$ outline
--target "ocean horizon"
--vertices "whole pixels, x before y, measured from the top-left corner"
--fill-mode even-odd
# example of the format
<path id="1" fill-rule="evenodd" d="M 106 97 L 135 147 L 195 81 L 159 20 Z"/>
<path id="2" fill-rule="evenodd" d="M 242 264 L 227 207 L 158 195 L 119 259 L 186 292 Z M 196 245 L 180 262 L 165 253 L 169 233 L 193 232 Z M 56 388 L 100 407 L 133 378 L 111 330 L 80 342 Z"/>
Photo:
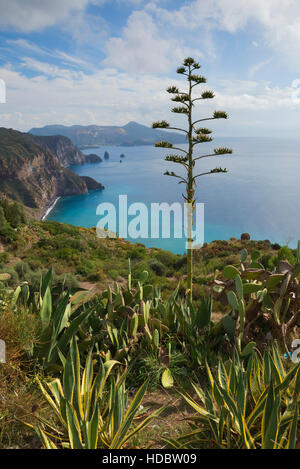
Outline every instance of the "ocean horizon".
<path id="1" fill-rule="evenodd" d="M 233 149 L 233 155 L 218 156 L 200 160 L 197 166 L 203 172 L 220 166 L 227 168 L 228 173 L 207 175 L 198 179 L 196 191 L 196 201 L 204 204 L 204 242 L 210 242 L 216 239 L 227 240 L 232 237 L 239 238 L 243 232 L 248 232 L 253 240 L 265 240 L 295 247 L 300 236 L 298 217 L 300 210 L 300 186 L 298 180 L 300 169 L 300 139 L 294 139 L 251 137 L 238 138 L 234 137 L 220 137 L 209 143 L 198 145 L 199 155 L 209 153 L 216 147 L 225 146 Z M 99 203 L 109 202 L 118 207 L 118 195 L 127 195 L 129 204 L 136 202 L 144 202 L 149 208 L 151 203 L 174 202 L 184 202 L 181 195 L 185 188 L 173 178 L 162 175 L 166 170 L 177 171 L 179 165 L 163 161 L 168 150 L 147 145 L 134 147 L 108 146 L 84 150 L 87 155 L 92 152 L 103 157 L 105 151 L 109 152 L 109 159 L 97 164 L 88 164 L 70 167 L 79 175 L 92 177 L 104 185 L 104 190 L 78 196 L 60 198 L 45 218 L 87 228 L 96 226 L 101 217 L 95 213 Z M 142 238 L 134 239 L 127 237 L 129 241 L 168 250 L 180 254 L 185 251 L 185 239 L 154 239 Z M 119 158 L 122 153 L 126 158 Z"/>

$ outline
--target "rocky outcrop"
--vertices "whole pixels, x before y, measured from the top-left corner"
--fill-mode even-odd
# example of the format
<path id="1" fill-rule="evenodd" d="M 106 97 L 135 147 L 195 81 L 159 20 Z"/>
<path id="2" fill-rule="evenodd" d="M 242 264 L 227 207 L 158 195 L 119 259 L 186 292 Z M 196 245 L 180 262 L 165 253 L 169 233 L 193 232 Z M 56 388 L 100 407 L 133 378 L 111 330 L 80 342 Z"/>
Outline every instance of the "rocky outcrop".
<path id="1" fill-rule="evenodd" d="M 10 199 L 19 201 L 29 208 L 38 209 L 39 212 L 43 212 L 55 199 L 62 196 L 84 194 L 91 190 L 98 190 L 103 189 L 103 185 L 92 179 L 79 176 L 69 169 L 62 166 L 57 156 L 50 150 L 36 143 L 26 134 L 9 129 L 0 128 L 0 193 L 4 194 Z"/>
<path id="2" fill-rule="evenodd" d="M 37 144 L 41 145 L 45 149 L 49 150 L 54 153 L 57 157 L 59 161 L 62 166 L 67 167 L 73 165 L 81 165 L 87 163 L 97 163 L 103 160 L 97 155 L 86 155 L 80 151 L 77 147 L 73 145 L 72 141 L 68 138 L 64 136 L 59 135 L 53 136 L 37 136 L 29 134 L 33 141 Z"/>
<path id="3" fill-rule="evenodd" d="M 87 176 L 81 176 L 81 179 L 84 180 L 85 183 L 87 187 L 88 191 L 92 191 L 97 190 L 104 189 L 104 185 L 103 187 L 102 184 L 100 184 L 92 178 Z"/>
<path id="4" fill-rule="evenodd" d="M 97 163 L 102 162 L 102 158 L 99 156 L 95 154 L 88 154 L 90 155 L 85 155 L 85 159 L 86 161 L 84 162 L 89 163 Z"/>

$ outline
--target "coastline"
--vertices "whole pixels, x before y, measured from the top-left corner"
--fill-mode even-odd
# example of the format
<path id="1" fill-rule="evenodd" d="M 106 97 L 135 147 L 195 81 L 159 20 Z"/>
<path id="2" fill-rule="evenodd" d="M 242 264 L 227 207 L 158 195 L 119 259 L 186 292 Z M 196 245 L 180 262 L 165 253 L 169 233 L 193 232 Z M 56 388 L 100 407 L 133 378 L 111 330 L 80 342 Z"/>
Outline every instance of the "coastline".
<path id="1" fill-rule="evenodd" d="M 50 213 L 56 205 L 58 201 L 59 201 L 61 197 L 57 197 L 59 198 L 56 198 L 54 202 L 47 208 L 44 214 L 40 219 L 41 221 L 45 221 L 46 218 Z"/>

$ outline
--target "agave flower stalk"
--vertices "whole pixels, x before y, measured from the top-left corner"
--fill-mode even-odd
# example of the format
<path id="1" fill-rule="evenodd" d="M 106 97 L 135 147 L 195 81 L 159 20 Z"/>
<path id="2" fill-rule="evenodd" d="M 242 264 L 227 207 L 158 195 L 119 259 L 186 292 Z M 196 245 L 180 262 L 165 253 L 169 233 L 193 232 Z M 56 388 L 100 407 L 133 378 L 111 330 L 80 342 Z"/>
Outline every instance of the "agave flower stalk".
<path id="1" fill-rule="evenodd" d="M 167 88 L 167 92 L 172 95 L 171 100 L 179 105 L 175 106 L 172 110 L 173 113 L 186 115 L 187 121 L 187 129 L 171 127 L 169 123 L 165 120 L 153 123 L 152 127 L 155 128 L 180 131 L 185 133 L 188 145 L 187 150 L 173 146 L 172 142 L 164 141 L 156 143 L 156 147 L 168 148 L 180 152 L 180 155 L 176 154 L 170 154 L 165 157 L 166 161 L 172 162 L 180 165 L 184 167 L 186 174 L 184 177 L 173 172 L 166 171 L 165 175 L 179 179 L 179 184 L 185 184 L 186 188 L 185 194 L 182 194 L 188 208 L 187 213 L 187 239 L 188 243 L 187 254 L 187 294 L 192 301 L 193 257 L 193 215 L 195 208 L 195 187 L 197 179 L 202 176 L 210 174 L 223 173 L 228 171 L 224 168 L 218 167 L 212 170 L 195 174 L 195 165 L 198 160 L 204 158 L 223 155 L 232 153 L 231 148 L 217 148 L 210 154 L 195 156 L 195 148 L 198 144 L 212 142 L 211 130 L 203 127 L 197 127 L 198 123 L 209 120 L 227 119 L 227 113 L 223 111 L 215 111 L 212 117 L 195 120 L 193 120 L 193 110 L 196 102 L 200 100 L 213 99 L 215 96 L 213 91 L 207 90 L 202 92 L 200 96 L 194 97 L 194 88 L 207 82 L 206 78 L 195 73 L 196 70 L 200 69 L 200 65 L 192 58 L 184 59 L 183 66 L 177 68 L 177 73 L 185 76 L 188 83 L 187 91 L 180 91 L 177 86 L 171 86 Z"/>

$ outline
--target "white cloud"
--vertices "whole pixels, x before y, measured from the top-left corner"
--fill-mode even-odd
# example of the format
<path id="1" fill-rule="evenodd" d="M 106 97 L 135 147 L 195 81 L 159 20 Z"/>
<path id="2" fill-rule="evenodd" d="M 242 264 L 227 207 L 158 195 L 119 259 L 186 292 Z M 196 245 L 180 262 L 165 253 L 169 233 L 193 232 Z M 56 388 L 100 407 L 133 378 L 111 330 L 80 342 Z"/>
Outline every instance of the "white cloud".
<path id="1" fill-rule="evenodd" d="M 171 11 L 159 6 L 154 2 L 150 2 L 146 8 L 150 13 L 156 17 L 158 21 L 175 28 L 183 28 L 186 30 L 199 30 L 202 28 L 207 28 L 211 30 L 220 30 L 235 33 L 243 29 L 247 26 L 255 24 L 261 31 L 266 44 L 294 59 L 300 57 L 300 4 L 299 0 L 221 0 L 194 0 L 176 10 Z M 259 42 L 253 41 L 253 45 L 257 47 Z"/>
<path id="2" fill-rule="evenodd" d="M 170 67 L 175 63 L 182 60 L 187 55 L 194 54 L 201 57 L 202 55 L 199 50 L 188 48 L 177 38 L 164 38 L 159 28 L 155 23 L 150 14 L 144 11 L 134 11 L 129 18 L 126 26 L 121 37 L 113 37 L 108 40 L 106 45 L 107 53 L 107 57 L 103 62 L 104 65 L 112 66 L 135 73 L 163 73 L 169 71 Z"/>
<path id="3" fill-rule="evenodd" d="M 0 126 L 11 127 L 27 131 L 30 127 L 56 123 L 68 125 L 76 124 L 123 125 L 129 121 L 133 120 L 149 125 L 156 120 L 166 119 L 177 125 L 181 118 L 170 113 L 171 103 L 165 89 L 170 84 L 182 85 L 182 80 L 174 80 L 149 74 L 137 74 L 122 72 L 114 68 L 108 68 L 89 74 L 73 71 L 28 58 L 23 58 L 23 66 L 37 72 L 33 78 L 29 78 L 9 65 L 0 68 L 0 76 L 5 80 L 7 87 L 7 104 L 0 105 Z M 268 125 L 278 118 L 281 127 L 289 131 L 289 127 L 294 128 L 295 123 L 300 117 L 300 105 L 292 99 L 295 90 L 291 87 L 281 88 L 259 83 L 255 81 L 223 81 L 216 82 L 216 99 L 204 102 L 195 109 L 195 117 L 210 116 L 215 109 L 223 109 L 229 113 L 230 119 L 225 123 L 218 123 L 215 127 L 219 132 L 233 135 L 238 127 L 240 135 L 247 135 L 254 122 L 262 120 Z"/>
<path id="4" fill-rule="evenodd" d="M 13 28 L 19 31 L 28 32 L 37 30 L 41 30 L 46 27 L 54 25 L 67 19 L 72 12 L 81 11 L 86 8 L 90 0 L 53 0 L 49 1 L 41 0 L 0 0 L 0 9 L 1 13 L 0 18 L 0 28 L 4 29 Z"/>
<path id="5" fill-rule="evenodd" d="M 272 59 L 268 59 L 263 61 L 262 61 L 256 64 L 250 68 L 249 73 L 249 77 L 252 78 L 257 74 L 257 72 L 270 63 Z"/>

